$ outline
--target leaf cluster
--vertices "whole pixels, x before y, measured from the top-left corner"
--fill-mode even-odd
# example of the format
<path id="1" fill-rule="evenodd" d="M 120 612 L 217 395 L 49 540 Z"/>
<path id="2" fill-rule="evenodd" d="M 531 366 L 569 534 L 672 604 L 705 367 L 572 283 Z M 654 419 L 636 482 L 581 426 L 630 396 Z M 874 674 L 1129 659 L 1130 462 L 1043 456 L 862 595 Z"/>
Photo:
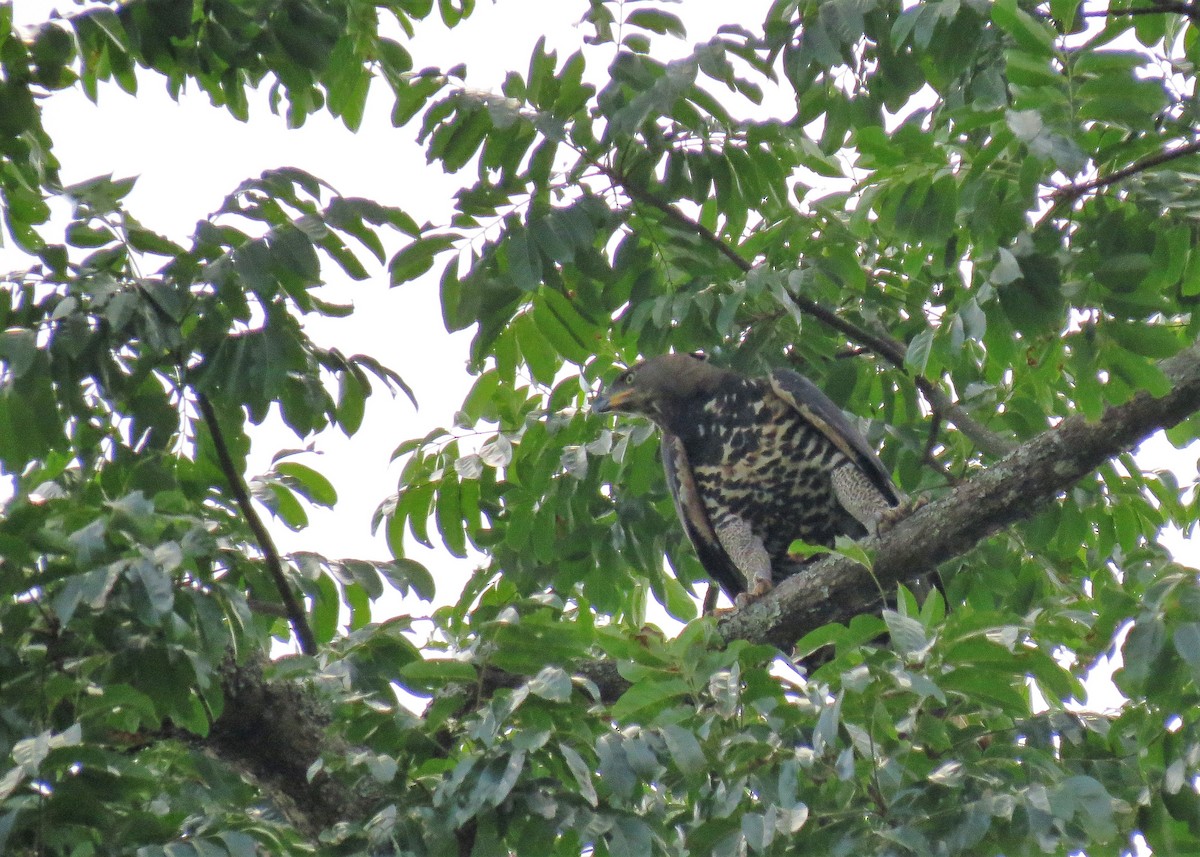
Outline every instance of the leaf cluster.
<path id="1" fill-rule="evenodd" d="M 1186 481 L 1121 454 L 1019 523 L 940 567 L 942 589 L 919 601 L 903 586 L 885 611 L 817 629 L 796 643 L 801 669 L 773 649 L 722 639 L 695 603 L 704 574 L 679 530 L 647 425 L 605 422 L 585 407 L 594 383 L 645 355 L 697 349 L 748 375 L 786 364 L 801 369 L 853 415 L 905 492 L 937 494 L 995 464 L 981 431 L 1015 446 L 1070 418 L 1103 419 L 1111 406 L 1171 388 L 1159 364 L 1195 342 L 1200 281 L 1195 197 L 1197 20 L 1168 6 L 1096 11 L 1078 2 L 774 0 L 760 22 L 733 22 L 693 45 L 682 8 L 663 3 L 580 3 L 584 43 L 564 57 L 542 40 L 495 93 L 472 90 L 467 66 L 414 72 L 407 46 L 434 11 L 432 0 L 216 0 L 199 4 L 133 0 L 81 9 L 19 34 L 0 5 L 0 190 L 6 231 L 31 257 L 0 292 L 0 466 L 13 488 L 0 514 L 0 847 L 5 853 L 666 854 L 1028 854 L 1131 849 L 1138 835 L 1161 854 L 1200 848 L 1200 610 L 1193 572 L 1170 559 L 1159 538 L 1164 528 L 1195 529 L 1200 501 Z M 344 197 L 308 172 L 282 167 L 242 183 L 184 242 L 156 233 L 124 208 L 133 180 L 101 177 L 63 189 L 39 101 L 72 86 L 94 98 L 110 80 L 132 93 L 149 76 L 246 118 L 259 85 L 293 127 L 323 109 L 357 129 L 374 79 L 390 91 L 393 118 L 460 187 L 447 223 L 419 224 L 392 202 Z M 438 288 L 446 330 L 471 330 L 469 394 L 445 427 L 397 445 L 398 487 L 375 514 L 392 556 L 387 562 L 277 551 L 251 500 L 293 531 L 308 525 L 307 505 L 338 506 L 338 490 L 303 451 L 282 450 L 264 475 L 244 476 L 253 431 L 274 409 L 302 443 L 330 428 L 354 435 L 376 388 L 412 395 L 404 377 L 372 357 L 324 347 L 305 332 L 304 318 L 352 316 L 324 284 L 379 277 Z M 265 668 L 306 743 L 252 763 L 251 673 L 273 642 L 297 639 L 310 651 Z M 371 615 L 388 589 L 434 597 L 417 545 L 478 563 L 466 586 L 427 617 Z M 1080 711 L 1088 671 L 1119 652 L 1119 711 Z M 687 626 L 672 639 L 645 622 L 655 602 Z M 474 4 L 441 0 L 436 16 L 456 27 Z M 45 225 L 55 197 L 72 208 L 61 237 Z M 1168 432 L 1179 447 L 1198 437 L 1195 415 Z M 619 675 L 609 684 L 593 668 L 599 658 Z"/>

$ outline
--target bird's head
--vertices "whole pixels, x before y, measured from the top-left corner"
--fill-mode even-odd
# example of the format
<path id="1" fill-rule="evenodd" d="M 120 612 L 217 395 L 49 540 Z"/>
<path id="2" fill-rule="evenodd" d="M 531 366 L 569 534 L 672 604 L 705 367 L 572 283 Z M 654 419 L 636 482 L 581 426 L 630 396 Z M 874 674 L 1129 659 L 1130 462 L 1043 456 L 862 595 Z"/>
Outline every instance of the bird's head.
<path id="1" fill-rule="evenodd" d="M 669 425 L 673 415 L 679 413 L 687 402 L 697 396 L 711 393 L 728 373 L 708 363 L 702 354 L 667 354 L 646 360 L 624 371 L 611 383 L 606 385 L 592 402 L 592 410 L 599 413 L 618 412 L 644 416 L 663 426 Z"/>

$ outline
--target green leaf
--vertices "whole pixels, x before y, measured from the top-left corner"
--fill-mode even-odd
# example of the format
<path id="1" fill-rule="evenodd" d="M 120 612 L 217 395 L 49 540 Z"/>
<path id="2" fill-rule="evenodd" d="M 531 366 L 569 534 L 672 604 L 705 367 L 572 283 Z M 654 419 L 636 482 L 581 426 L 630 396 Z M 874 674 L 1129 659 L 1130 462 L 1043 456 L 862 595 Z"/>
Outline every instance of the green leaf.
<path id="1" fill-rule="evenodd" d="M 1114 320 L 1105 323 L 1104 328 L 1106 334 L 1130 352 L 1147 357 L 1160 359 L 1172 356 L 1179 351 L 1183 344 L 1176 329 L 1162 325 L 1144 324 L 1132 324 Z"/>
<path id="2" fill-rule="evenodd" d="M 967 665 L 938 677 L 937 685 L 944 691 L 958 693 L 965 699 L 978 701 L 996 706 L 1008 716 L 1017 717 L 1027 716 L 1031 707 L 1025 697 L 1013 687 L 1014 682 L 1023 680 L 1023 676 L 1018 677 L 1001 670 L 982 668 L 978 665 Z"/>
<path id="3" fill-rule="evenodd" d="M 568 702 L 571 696 L 572 684 L 569 674 L 559 666 L 546 666 L 527 685 L 531 693 L 554 702 Z"/>
<path id="4" fill-rule="evenodd" d="M 1061 29 L 1065 32 L 1073 32 L 1079 9 L 1082 5 L 1081 0 L 1051 0 L 1050 8 L 1053 18 L 1061 25 Z"/>
<path id="5" fill-rule="evenodd" d="M 668 724 L 660 727 L 660 731 L 675 764 L 684 775 L 690 777 L 696 777 L 702 774 L 708 767 L 708 761 L 698 741 L 691 731 L 674 724 Z"/>
<path id="6" fill-rule="evenodd" d="M 1055 36 L 1053 31 L 1046 23 L 1035 18 L 1018 6 L 1017 0 L 1000 0 L 991 4 L 991 18 L 1000 28 L 1006 32 L 1026 51 L 1048 55 L 1053 52 Z"/>
<path id="7" fill-rule="evenodd" d="M 639 27 L 660 34 L 670 34 L 682 39 L 687 37 L 686 29 L 680 18 L 675 15 L 656 9 L 639 9 L 630 13 L 625 20 L 628 25 Z"/>
<path id="8" fill-rule="evenodd" d="M 913 337 L 910 341 L 906 350 L 904 361 L 906 367 L 918 374 L 924 374 L 932 349 L 935 332 L 934 328 L 924 328 Z"/>
<path id="9" fill-rule="evenodd" d="M 23 375 L 33 366 L 37 352 L 36 334 L 31 330 L 16 328 L 11 328 L 0 333 L 0 358 L 15 378 L 19 378 Z"/>
<path id="10" fill-rule="evenodd" d="M 396 557 L 392 562 L 380 564 L 380 570 L 395 587 L 405 592 L 412 588 L 421 598 L 430 602 L 434 597 L 436 589 L 432 575 L 424 566 L 414 560 L 402 557 Z"/>
<path id="11" fill-rule="evenodd" d="M 631 796 L 637 783 L 637 776 L 630 765 L 625 749 L 625 741 L 613 734 L 604 734 L 598 738 L 595 745 L 599 762 L 599 774 L 601 781 L 609 790 L 620 798 L 626 800 Z"/>
<path id="12" fill-rule="evenodd" d="M 337 492 L 331 482 L 317 471 L 303 464 L 291 461 L 278 462 L 273 468 L 277 473 L 285 477 L 286 484 L 311 502 L 330 508 L 337 504 Z"/>
<path id="13" fill-rule="evenodd" d="M 116 238 L 109 229 L 102 227 L 93 227 L 86 223 L 73 223 L 67 228 L 66 235 L 67 243 L 74 247 L 86 248 L 103 247 L 113 242 Z"/>
<path id="14" fill-rule="evenodd" d="M 665 574 L 655 581 L 656 592 L 661 592 L 661 598 L 663 606 L 672 617 L 682 622 L 689 622 L 698 615 L 697 603 L 675 576 Z"/>
<path id="15" fill-rule="evenodd" d="M 482 462 L 488 466 L 498 468 L 507 466 L 513 458 L 513 445 L 502 433 L 492 438 L 480 447 L 479 456 Z"/>
<path id="16" fill-rule="evenodd" d="M 858 542 L 845 536 L 836 537 L 835 547 L 832 552 L 856 562 L 869 571 L 874 566 L 873 558 Z"/>
<path id="17" fill-rule="evenodd" d="M 317 578 L 314 586 L 307 587 L 310 597 L 309 623 L 318 644 L 325 645 L 331 642 L 337 634 L 340 609 L 340 600 L 337 585 L 331 576 L 322 572 Z"/>
<path id="18" fill-rule="evenodd" d="M 466 541 L 463 523 L 462 496 L 457 474 L 451 469 L 438 484 L 435 506 L 435 518 L 438 530 L 447 549 L 452 555 L 461 558 L 466 556 Z"/>
<path id="19" fill-rule="evenodd" d="M 1181 623 L 1174 631 L 1172 636 L 1175 649 L 1191 669 L 1194 680 L 1200 683 L 1200 623 Z"/>
<path id="20" fill-rule="evenodd" d="M 445 659 L 425 659 L 407 663 L 400 668 L 400 675 L 409 682 L 419 687 L 434 688 L 453 683 L 475 683 L 478 677 L 476 669 L 470 664 L 460 661 Z"/>
<path id="21" fill-rule="evenodd" d="M 174 602 L 173 582 L 168 570 L 145 559 L 132 563 L 127 573 L 137 581 L 147 601 L 149 609 L 148 618 L 151 622 L 155 622 L 172 610 Z"/>
<path id="22" fill-rule="evenodd" d="M 390 284 L 394 287 L 417 278 L 431 269 L 435 258 L 441 253 L 453 246 L 457 236 L 447 234 L 437 234 L 418 238 L 394 255 L 389 263 Z"/>
<path id="23" fill-rule="evenodd" d="M 337 422 L 347 436 L 352 436 L 360 429 L 365 412 L 365 404 L 368 390 L 362 381 L 353 372 L 346 371 L 338 373 L 339 394 L 337 404 Z"/>
<path id="24" fill-rule="evenodd" d="M 882 616 L 889 632 L 892 644 L 900 652 L 907 655 L 923 654 L 929 647 L 931 642 L 927 636 L 923 625 L 916 619 L 901 615 L 889 609 L 883 609 Z"/>
<path id="25" fill-rule="evenodd" d="M 633 717 L 644 709 L 651 707 L 661 707 L 676 698 L 691 693 L 691 688 L 679 678 L 669 680 L 649 680 L 639 681 L 626 690 L 612 707 L 611 714 L 615 721 L 622 722 Z"/>
<path id="26" fill-rule="evenodd" d="M 307 513 L 292 491 L 284 485 L 277 482 L 271 482 L 265 485 L 262 490 L 256 487 L 254 494 L 272 513 L 290 529 L 298 531 L 307 527 L 309 521 Z"/>
<path id="27" fill-rule="evenodd" d="M 590 805 L 594 807 L 598 806 L 598 797 L 592 779 L 591 769 L 578 753 L 568 745 L 560 742 L 558 746 L 560 752 L 580 790 L 580 796 Z"/>
<path id="28" fill-rule="evenodd" d="M 300 229 L 289 226 L 277 229 L 267 241 L 273 270 L 283 282 L 305 287 L 320 283 L 320 262 L 312 242 Z"/>

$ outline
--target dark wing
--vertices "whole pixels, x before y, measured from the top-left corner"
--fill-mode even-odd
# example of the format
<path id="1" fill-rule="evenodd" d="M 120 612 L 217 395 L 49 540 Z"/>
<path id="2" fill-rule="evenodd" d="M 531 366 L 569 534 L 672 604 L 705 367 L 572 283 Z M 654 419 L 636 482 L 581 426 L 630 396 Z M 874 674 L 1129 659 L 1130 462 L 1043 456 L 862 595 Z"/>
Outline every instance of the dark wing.
<path id="1" fill-rule="evenodd" d="M 901 502 L 901 498 L 886 469 L 878 457 L 858 431 L 852 426 L 843 413 L 819 388 L 801 374 L 785 369 L 776 369 L 771 372 L 770 383 L 774 392 L 800 413 L 803 418 L 822 433 L 866 475 L 882 495 L 896 505 Z"/>
<path id="2" fill-rule="evenodd" d="M 676 436 L 664 431 L 662 435 L 661 452 L 667 485 L 679 517 L 703 567 L 731 600 L 746 590 L 743 576 L 719 542 L 697 490 L 690 463 L 681 440 Z"/>

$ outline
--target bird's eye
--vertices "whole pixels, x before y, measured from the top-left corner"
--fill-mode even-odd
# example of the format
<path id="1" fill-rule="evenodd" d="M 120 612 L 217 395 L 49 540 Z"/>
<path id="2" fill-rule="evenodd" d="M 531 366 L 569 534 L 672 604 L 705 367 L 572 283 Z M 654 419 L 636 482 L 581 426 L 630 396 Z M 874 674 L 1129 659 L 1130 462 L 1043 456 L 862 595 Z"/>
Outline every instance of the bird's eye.
<path id="1" fill-rule="evenodd" d="M 630 370 L 623 373 L 618 379 L 618 383 L 622 385 L 628 385 L 633 382 L 634 374 L 632 370 Z"/>

